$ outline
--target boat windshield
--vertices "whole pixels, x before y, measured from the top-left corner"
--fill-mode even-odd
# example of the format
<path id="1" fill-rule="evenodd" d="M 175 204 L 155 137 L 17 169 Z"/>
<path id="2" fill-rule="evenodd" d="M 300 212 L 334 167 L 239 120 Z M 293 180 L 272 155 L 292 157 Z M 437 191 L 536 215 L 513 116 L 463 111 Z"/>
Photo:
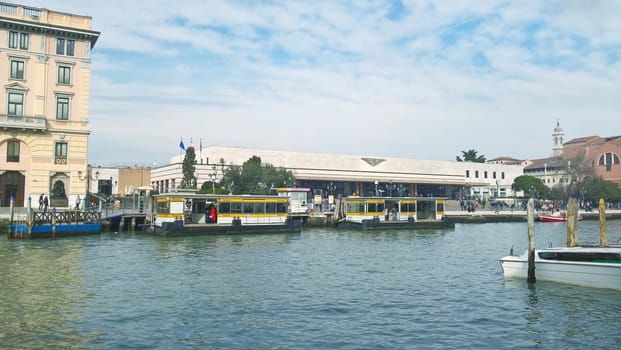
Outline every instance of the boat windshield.
<path id="1" fill-rule="evenodd" d="M 538 252 L 539 258 L 547 260 L 574 261 L 591 262 L 600 262 L 621 263 L 621 254 L 613 252 L 571 252 L 549 251 Z"/>

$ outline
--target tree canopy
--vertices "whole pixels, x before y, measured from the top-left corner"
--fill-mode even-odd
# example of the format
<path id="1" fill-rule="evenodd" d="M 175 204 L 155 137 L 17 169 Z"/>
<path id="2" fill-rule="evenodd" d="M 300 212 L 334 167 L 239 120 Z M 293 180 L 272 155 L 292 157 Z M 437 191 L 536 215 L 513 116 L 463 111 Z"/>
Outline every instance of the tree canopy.
<path id="1" fill-rule="evenodd" d="M 295 178 L 292 172 L 283 168 L 277 168 L 270 164 L 262 163 L 261 158 L 257 156 L 253 156 L 240 166 L 231 165 L 225 170 L 221 181 L 220 186 L 226 189 L 233 194 L 268 194 L 271 187 L 289 187 L 293 186 L 295 182 Z"/>
<path id="2" fill-rule="evenodd" d="M 584 190 L 582 194 L 585 200 L 598 200 L 603 197 L 606 201 L 621 201 L 621 190 L 617 184 L 613 182 L 607 181 L 600 178 L 595 178 L 590 180 L 585 183 Z"/>
<path id="3" fill-rule="evenodd" d="M 486 159 L 484 155 L 478 155 L 478 151 L 474 150 L 475 149 L 471 149 L 467 151 L 462 151 L 461 150 L 463 159 L 459 156 L 456 156 L 456 161 L 460 162 L 464 161 L 466 162 L 470 162 L 485 163 Z"/>
<path id="4" fill-rule="evenodd" d="M 523 175 L 515 178 L 513 183 L 511 187 L 513 191 L 523 191 L 532 197 L 545 197 L 549 190 L 547 186 L 538 178 L 531 176 L 527 175 Z"/>
<path id="5" fill-rule="evenodd" d="M 195 153 L 194 147 L 187 147 L 182 167 L 183 177 L 180 186 L 181 189 L 196 189 L 197 185 L 197 179 L 195 175 L 196 154 Z"/>

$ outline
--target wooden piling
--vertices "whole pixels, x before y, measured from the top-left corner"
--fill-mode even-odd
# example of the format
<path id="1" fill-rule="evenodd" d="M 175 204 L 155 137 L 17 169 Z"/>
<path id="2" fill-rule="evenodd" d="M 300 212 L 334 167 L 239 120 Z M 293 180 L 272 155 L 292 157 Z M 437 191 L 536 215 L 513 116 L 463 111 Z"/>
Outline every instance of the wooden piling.
<path id="1" fill-rule="evenodd" d="M 528 252 L 528 265 L 527 282 L 532 283 L 536 282 L 535 271 L 535 249 L 534 226 L 534 199 L 530 198 L 527 205 L 528 236 L 529 245 Z"/>
<path id="2" fill-rule="evenodd" d="M 27 213 L 26 223 L 27 225 L 27 235 L 29 239 L 32 238 L 33 220 L 33 213 L 32 208 L 28 208 Z"/>
<path id="3" fill-rule="evenodd" d="M 578 224 L 577 226 L 578 218 L 578 211 L 577 200 L 574 198 L 569 198 L 569 205 L 567 215 L 567 247 L 578 247 Z"/>
<path id="4" fill-rule="evenodd" d="M 10 195 L 9 218 L 9 231 L 8 233 L 10 238 L 16 238 L 15 235 L 15 230 L 13 226 L 14 222 L 14 197 Z"/>
<path id="5" fill-rule="evenodd" d="M 56 236 L 56 208 L 53 208 L 52 211 L 51 220 L 52 234 L 52 238 L 55 238 Z"/>
<path id="6" fill-rule="evenodd" d="M 600 246 L 608 246 L 607 239 L 606 216 L 605 202 L 603 198 L 599 198 L 599 213 L 600 235 Z"/>

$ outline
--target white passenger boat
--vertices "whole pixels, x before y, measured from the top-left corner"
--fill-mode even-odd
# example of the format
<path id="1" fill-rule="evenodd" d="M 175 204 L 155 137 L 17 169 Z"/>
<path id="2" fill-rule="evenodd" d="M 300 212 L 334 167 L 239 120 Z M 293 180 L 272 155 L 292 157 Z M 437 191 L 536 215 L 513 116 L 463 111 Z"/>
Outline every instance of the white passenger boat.
<path id="1" fill-rule="evenodd" d="M 612 245 L 607 247 L 592 246 L 548 248 L 535 251 L 535 280 L 550 281 L 599 288 L 607 288 L 621 290 L 621 245 Z M 505 278 L 527 278 L 528 266 L 528 250 L 520 256 L 505 256 L 500 259 L 502 270 Z"/>
<path id="2" fill-rule="evenodd" d="M 335 214 L 336 222 L 338 227 L 368 230 L 397 229 L 433 228 L 452 228 L 456 224 L 445 216 L 445 199 L 432 197 L 366 197 L 351 196 L 342 199 L 337 206 Z"/>
<path id="3" fill-rule="evenodd" d="M 191 235 L 214 234 L 268 233 L 301 232 L 302 222 L 289 217 L 289 198 L 285 197 L 265 195 L 218 195 L 175 192 L 158 194 L 153 196 L 155 211 L 154 223 L 150 229 L 155 235 Z"/>

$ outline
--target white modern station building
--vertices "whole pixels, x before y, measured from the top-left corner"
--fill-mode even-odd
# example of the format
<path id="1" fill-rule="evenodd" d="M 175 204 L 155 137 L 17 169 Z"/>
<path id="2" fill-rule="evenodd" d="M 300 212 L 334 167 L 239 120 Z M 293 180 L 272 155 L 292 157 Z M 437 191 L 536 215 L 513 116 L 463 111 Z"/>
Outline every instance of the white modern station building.
<path id="1" fill-rule="evenodd" d="M 296 178 L 296 186 L 310 188 L 314 194 L 345 196 L 355 195 L 368 196 L 428 196 L 445 197 L 451 199 L 475 199 L 486 200 L 492 197 L 509 198 L 522 193 L 513 193 L 511 187 L 515 178 L 523 174 L 522 164 L 485 163 L 426 160 L 373 156 L 301 152 L 233 147 L 210 146 L 196 152 L 197 157 L 196 172 L 198 188 L 205 182 L 214 180 L 218 182 L 229 165 L 241 165 L 253 156 L 260 157 L 262 162 L 291 170 Z M 171 157 L 170 164 L 154 168 L 151 172 L 151 184 L 156 191 L 163 192 L 174 191 L 181 183 L 183 177 L 182 168 L 184 154 Z"/>

